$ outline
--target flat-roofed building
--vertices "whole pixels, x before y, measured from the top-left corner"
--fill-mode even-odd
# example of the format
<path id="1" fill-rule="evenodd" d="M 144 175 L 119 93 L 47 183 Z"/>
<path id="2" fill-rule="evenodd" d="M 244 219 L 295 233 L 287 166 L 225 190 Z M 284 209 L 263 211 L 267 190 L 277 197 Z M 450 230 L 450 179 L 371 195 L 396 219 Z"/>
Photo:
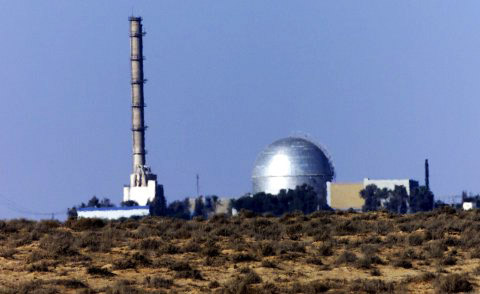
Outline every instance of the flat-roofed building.
<path id="1" fill-rule="evenodd" d="M 341 210 L 349 210 L 347 209 L 361 210 L 365 202 L 363 198 L 359 195 L 362 190 L 369 185 L 374 185 L 381 189 L 395 190 L 395 186 L 404 186 L 409 196 L 413 189 L 417 188 L 419 185 L 418 181 L 407 179 L 372 179 L 366 178 L 361 182 L 347 183 L 327 182 L 327 203 L 331 208 Z"/>

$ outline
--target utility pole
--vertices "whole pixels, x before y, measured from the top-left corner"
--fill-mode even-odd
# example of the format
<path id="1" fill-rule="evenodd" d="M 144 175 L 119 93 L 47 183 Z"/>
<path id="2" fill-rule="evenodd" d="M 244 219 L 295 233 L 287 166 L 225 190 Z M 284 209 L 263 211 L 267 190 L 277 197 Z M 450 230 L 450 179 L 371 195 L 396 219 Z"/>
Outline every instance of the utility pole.
<path id="1" fill-rule="evenodd" d="M 427 158 L 425 161 L 425 184 L 427 191 L 430 191 L 429 176 L 429 163 Z"/>
<path id="2" fill-rule="evenodd" d="M 196 175 L 196 185 L 197 195 L 197 199 L 200 195 L 200 178 L 198 172 Z"/>

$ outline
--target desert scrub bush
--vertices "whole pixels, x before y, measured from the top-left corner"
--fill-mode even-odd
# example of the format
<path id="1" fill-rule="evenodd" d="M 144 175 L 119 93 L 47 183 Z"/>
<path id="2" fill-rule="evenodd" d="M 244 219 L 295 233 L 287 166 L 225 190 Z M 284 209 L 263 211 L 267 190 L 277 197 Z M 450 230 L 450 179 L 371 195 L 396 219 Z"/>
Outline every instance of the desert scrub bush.
<path id="1" fill-rule="evenodd" d="M 313 257 L 309 257 L 304 261 L 308 264 L 319 265 L 323 265 L 323 263 L 320 257 L 316 256 L 311 256 Z"/>
<path id="2" fill-rule="evenodd" d="M 106 224 L 107 223 L 105 220 L 92 218 L 81 218 L 77 220 L 70 220 L 66 221 L 65 225 L 70 228 L 76 231 L 97 230 L 103 228 Z"/>
<path id="3" fill-rule="evenodd" d="M 372 255 L 376 254 L 379 250 L 379 246 L 378 245 L 366 244 L 361 244 L 360 246 L 360 250 L 363 254 L 368 255 Z"/>
<path id="4" fill-rule="evenodd" d="M 15 254 L 19 253 L 18 252 L 16 249 L 7 247 L 5 248 L 0 248 L 0 257 L 2 257 L 8 259 L 13 259 Z"/>
<path id="5" fill-rule="evenodd" d="M 156 276 L 147 276 L 144 281 L 145 286 L 150 287 L 148 288 L 153 288 L 157 289 L 162 288 L 168 289 L 172 287 L 174 283 L 173 284 L 173 280 L 160 277 Z"/>
<path id="6" fill-rule="evenodd" d="M 136 288 L 132 285 L 133 283 L 127 280 L 122 280 L 115 282 L 114 286 L 107 287 L 106 291 L 104 292 L 107 294 L 140 294 L 145 293 Z"/>
<path id="7" fill-rule="evenodd" d="M 116 275 L 107 269 L 93 266 L 91 266 L 86 269 L 87 274 L 94 276 L 107 277 L 112 277 Z"/>
<path id="8" fill-rule="evenodd" d="M 274 269 L 274 268 L 278 268 L 278 267 L 277 263 L 274 262 L 270 260 L 263 260 L 261 263 L 261 267 L 267 268 L 271 268 Z"/>
<path id="9" fill-rule="evenodd" d="M 349 286 L 349 290 L 353 293 L 370 293 L 374 294 L 379 293 L 394 293 L 395 289 L 394 283 L 385 282 L 385 281 L 377 279 L 358 279 L 351 282 Z"/>
<path id="10" fill-rule="evenodd" d="M 139 240 L 141 241 L 136 244 L 137 246 L 135 247 L 141 250 L 147 250 L 145 251 L 152 250 L 158 250 L 160 246 L 164 245 L 163 242 L 160 241 L 156 239 L 150 238 Z"/>
<path id="11" fill-rule="evenodd" d="M 398 259 L 393 262 L 393 266 L 408 269 L 412 268 L 413 266 L 410 260 L 403 258 L 399 258 L 401 259 Z"/>
<path id="12" fill-rule="evenodd" d="M 74 237 L 70 232 L 66 231 L 59 231 L 52 234 L 44 236 L 40 241 L 39 247 L 44 250 L 52 257 L 56 258 L 61 257 L 65 257 L 74 255 L 78 254 L 78 253 L 74 245 Z"/>
<path id="13" fill-rule="evenodd" d="M 220 249 L 219 247 L 214 240 L 210 239 L 208 239 L 204 245 L 204 247 L 202 250 L 202 254 L 208 257 L 214 257 L 220 255 Z"/>
<path id="14" fill-rule="evenodd" d="M 109 236 L 105 236 L 103 233 L 88 231 L 80 234 L 80 236 L 76 238 L 75 245 L 81 248 L 85 248 L 92 252 L 108 252 L 111 250 L 113 242 L 112 238 Z"/>
<path id="15" fill-rule="evenodd" d="M 51 233 L 53 231 L 62 226 L 62 225 L 59 221 L 55 220 L 41 220 L 35 224 L 34 230 L 41 234 Z"/>
<path id="16" fill-rule="evenodd" d="M 232 257 L 231 258 L 233 262 L 237 263 L 241 262 L 245 262 L 256 261 L 257 259 L 253 254 L 249 253 L 239 253 L 232 255 Z"/>
<path id="17" fill-rule="evenodd" d="M 79 289 L 88 288 L 90 287 L 83 282 L 77 279 L 58 279 L 50 282 L 51 283 L 57 285 L 62 286 L 68 289 Z"/>
<path id="18" fill-rule="evenodd" d="M 379 257 L 377 255 L 371 254 L 367 254 L 362 257 L 358 259 L 355 261 L 355 265 L 357 268 L 364 269 L 369 269 L 375 264 L 381 265 L 385 264 L 383 260 Z"/>
<path id="19" fill-rule="evenodd" d="M 50 263 L 47 261 L 43 260 L 41 261 L 35 262 L 30 264 L 26 266 L 27 271 L 32 272 L 48 272 Z"/>
<path id="20" fill-rule="evenodd" d="M 334 249 L 334 243 L 332 242 L 323 242 L 318 248 L 318 253 L 322 256 L 329 256 L 333 255 Z"/>
<path id="21" fill-rule="evenodd" d="M 357 261 L 357 257 L 354 253 L 347 251 L 345 251 L 336 259 L 335 263 L 336 265 L 349 264 L 353 263 Z"/>
<path id="22" fill-rule="evenodd" d="M 257 241 L 266 240 L 280 240 L 281 236 L 283 235 L 283 231 L 281 226 L 277 223 L 270 220 L 266 218 L 256 218 L 250 223 L 248 225 L 246 229 L 248 233 L 247 234 L 252 237 Z"/>
<path id="23" fill-rule="evenodd" d="M 239 276 L 230 281 L 221 289 L 220 293 L 225 294 L 239 294 L 256 293 L 251 291 L 251 285 L 261 283 L 262 281 L 261 277 L 257 273 L 250 269 L 246 268 L 243 273 Z"/>
<path id="24" fill-rule="evenodd" d="M 219 237 L 228 237 L 236 235 L 235 231 L 235 227 L 233 225 L 227 224 L 229 225 L 222 225 L 213 231 L 213 234 Z"/>
<path id="25" fill-rule="evenodd" d="M 422 244 L 424 240 L 424 236 L 422 233 L 416 232 L 409 235 L 407 241 L 408 239 L 408 245 L 413 246 L 418 246 L 422 245 Z"/>
<path id="26" fill-rule="evenodd" d="M 147 257 L 143 254 L 137 252 L 132 255 L 132 256 L 120 259 L 113 262 L 113 268 L 117 270 L 131 269 L 139 267 L 147 267 L 151 265 L 152 265 L 152 263 L 148 257 Z"/>
<path id="27" fill-rule="evenodd" d="M 342 220 L 337 223 L 334 227 L 334 231 L 336 235 L 340 236 L 349 235 L 353 235 L 358 233 L 361 231 L 360 227 L 365 228 L 362 222 L 362 224 L 353 222 L 352 220 L 348 219 L 344 220 Z"/>
<path id="28" fill-rule="evenodd" d="M 437 277 L 435 283 L 435 287 L 438 292 L 443 293 L 453 293 L 468 292 L 473 290 L 473 287 L 466 274 L 459 274 L 455 273 Z"/>
<path id="29" fill-rule="evenodd" d="M 165 243 L 161 245 L 158 249 L 158 252 L 164 254 L 172 254 L 170 255 L 181 253 L 181 249 L 173 244 L 169 242 L 170 243 Z"/>
<path id="30" fill-rule="evenodd" d="M 323 293 L 327 292 L 332 289 L 336 288 L 336 284 L 328 280 L 324 281 L 321 281 L 317 280 L 319 281 L 314 281 L 307 283 L 298 283 L 300 282 L 293 283 L 292 287 L 290 288 L 288 292 L 291 293 Z"/>
<path id="31" fill-rule="evenodd" d="M 442 241 L 438 240 L 435 240 L 435 241 L 428 242 L 430 243 L 425 247 L 424 246 L 424 251 L 427 252 L 428 256 L 431 258 L 442 258 L 444 254 L 444 250 L 445 251 L 448 249 L 446 245 L 444 245 Z"/>
<path id="32" fill-rule="evenodd" d="M 188 263 L 179 261 L 174 261 L 169 267 L 169 269 L 176 272 L 175 277 L 175 278 L 194 279 L 199 280 L 203 280 L 203 278 L 200 271 L 196 269 L 193 269 Z"/>
<path id="33" fill-rule="evenodd" d="M 441 260 L 441 264 L 445 266 L 451 266 L 456 265 L 457 261 L 457 260 L 454 256 L 448 255 L 450 256 L 445 257 Z"/>
<path id="34" fill-rule="evenodd" d="M 277 251 L 281 254 L 284 254 L 288 252 L 303 253 L 307 252 L 306 251 L 306 247 L 304 242 L 292 241 L 288 240 L 284 240 L 284 241 L 277 242 L 276 246 Z"/>
<path id="35" fill-rule="evenodd" d="M 201 247 L 195 242 L 191 240 L 190 240 L 182 247 L 181 251 L 185 252 L 196 253 L 201 251 Z"/>
<path id="36" fill-rule="evenodd" d="M 276 254 L 275 245 L 271 242 L 259 242 L 257 245 L 257 250 L 262 257 L 275 256 Z"/>
<path id="37" fill-rule="evenodd" d="M 40 279 L 36 279 L 26 282 L 19 283 L 13 284 L 8 286 L 8 289 L 4 289 L 1 294 L 55 294 L 60 293 L 54 287 L 47 285 L 47 283 Z"/>

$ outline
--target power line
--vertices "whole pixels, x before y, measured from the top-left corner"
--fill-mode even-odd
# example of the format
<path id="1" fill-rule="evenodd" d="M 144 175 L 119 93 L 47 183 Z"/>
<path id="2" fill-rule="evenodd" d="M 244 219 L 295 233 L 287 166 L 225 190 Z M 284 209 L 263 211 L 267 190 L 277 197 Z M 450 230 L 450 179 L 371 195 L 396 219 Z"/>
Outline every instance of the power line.
<path id="1" fill-rule="evenodd" d="M 14 201 L 8 197 L 2 194 L 0 194 L 0 198 L 1 198 L 0 204 L 12 211 L 22 214 L 30 215 L 35 216 L 50 216 L 54 217 L 54 215 L 59 214 L 63 214 L 67 212 L 65 210 L 53 212 L 40 212 L 31 210 L 24 207 L 18 204 Z"/>

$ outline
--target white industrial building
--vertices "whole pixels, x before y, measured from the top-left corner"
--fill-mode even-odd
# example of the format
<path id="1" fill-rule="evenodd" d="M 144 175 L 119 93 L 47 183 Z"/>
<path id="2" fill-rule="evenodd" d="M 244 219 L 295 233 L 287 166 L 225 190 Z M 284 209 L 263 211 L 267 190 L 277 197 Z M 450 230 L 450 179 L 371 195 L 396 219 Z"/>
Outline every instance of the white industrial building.
<path id="1" fill-rule="evenodd" d="M 141 217 L 149 215 L 150 211 L 149 210 L 149 206 L 134 206 L 130 207 L 122 207 L 118 208 L 114 207 L 102 208 L 81 208 L 77 209 L 77 214 L 78 218 L 91 218 L 110 219 L 115 219 L 135 217 Z"/>

